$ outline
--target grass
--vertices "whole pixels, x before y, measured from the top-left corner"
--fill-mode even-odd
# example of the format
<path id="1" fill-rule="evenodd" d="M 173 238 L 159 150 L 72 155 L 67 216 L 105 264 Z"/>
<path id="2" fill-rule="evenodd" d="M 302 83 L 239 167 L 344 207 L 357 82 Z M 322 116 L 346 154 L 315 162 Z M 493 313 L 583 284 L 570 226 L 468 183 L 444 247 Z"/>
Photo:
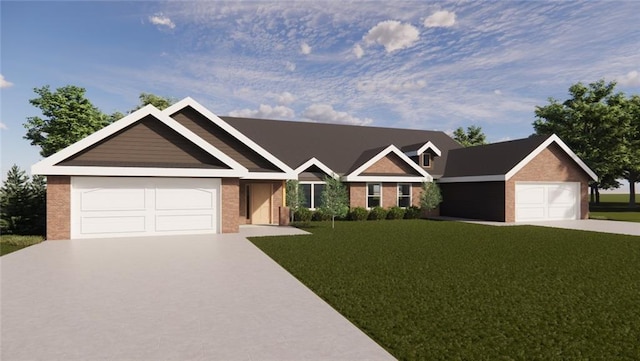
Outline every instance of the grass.
<path id="1" fill-rule="evenodd" d="M 33 236 L 11 235 L 0 235 L 0 256 L 16 251 L 29 246 L 35 244 L 39 243 L 43 241 L 43 237 L 39 236 Z"/>
<path id="2" fill-rule="evenodd" d="M 640 360 L 640 238 L 636 237 L 528 226 L 496 227 L 462 223 L 415 220 L 396 221 L 340 222 L 333 231 L 327 223 L 314 224 L 310 236 L 252 238 L 255 244 L 396 357 L 402 360 L 450 360 L 599 359 Z"/>
<path id="3" fill-rule="evenodd" d="M 636 193 L 636 198 L 637 204 L 636 208 L 629 208 L 629 194 L 600 194 L 600 205 L 590 204 L 590 219 L 599 219 L 619 221 L 640 222 L 640 195 Z"/>
<path id="4" fill-rule="evenodd" d="M 600 194 L 600 202 L 603 203 L 621 203 L 628 204 L 629 200 L 629 194 L 625 193 L 618 194 L 604 193 L 605 194 Z M 640 194 L 636 194 L 636 199 L 639 203 L 640 201 Z"/>
<path id="5" fill-rule="evenodd" d="M 636 222 L 640 222 L 640 211 L 613 212 L 603 211 L 591 211 L 588 218 L 595 219 L 618 221 Z"/>

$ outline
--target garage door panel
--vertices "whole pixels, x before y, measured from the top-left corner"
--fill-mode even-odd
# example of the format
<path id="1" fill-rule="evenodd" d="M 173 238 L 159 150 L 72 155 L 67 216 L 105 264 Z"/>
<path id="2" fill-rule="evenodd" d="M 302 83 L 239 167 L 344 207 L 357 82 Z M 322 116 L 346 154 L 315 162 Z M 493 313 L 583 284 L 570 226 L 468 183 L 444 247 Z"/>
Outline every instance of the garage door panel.
<path id="1" fill-rule="evenodd" d="M 72 177 L 72 238 L 84 238 L 176 234 L 214 233 L 218 232 L 219 214 L 218 209 L 220 185 L 220 179 L 203 178 L 99 177 Z"/>
<path id="2" fill-rule="evenodd" d="M 81 211 L 124 211 L 145 210 L 145 189 L 124 189 L 102 188 L 87 190 L 81 192 Z"/>
<path id="3" fill-rule="evenodd" d="M 215 193 L 209 190 L 199 189 L 174 189 L 156 188 L 156 210 L 181 209 L 211 209 L 214 205 Z"/>
<path id="4" fill-rule="evenodd" d="M 146 231 L 146 216 L 115 216 L 111 217 L 107 216 L 108 217 L 82 217 L 81 222 L 81 234 L 90 234 L 94 235 L 99 234 L 126 233 L 142 233 Z"/>
<path id="5" fill-rule="evenodd" d="M 580 200 L 579 183 L 575 182 L 560 182 L 556 183 L 516 183 L 515 200 L 515 221 L 567 220 L 579 218 L 579 205 Z"/>
<path id="6" fill-rule="evenodd" d="M 209 214 L 201 214 L 199 215 L 182 215 L 160 216 L 156 216 L 156 231 L 162 232 L 167 231 L 187 231 L 206 230 L 211 229 L 214 225 L 214 217 Z"/>

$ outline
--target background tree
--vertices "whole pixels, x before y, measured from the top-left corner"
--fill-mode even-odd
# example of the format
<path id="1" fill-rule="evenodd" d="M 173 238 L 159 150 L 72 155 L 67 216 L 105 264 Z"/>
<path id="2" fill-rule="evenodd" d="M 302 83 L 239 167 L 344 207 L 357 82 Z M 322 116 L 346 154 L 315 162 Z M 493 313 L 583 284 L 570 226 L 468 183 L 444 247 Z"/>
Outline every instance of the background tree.
<path id="1" fill-rule="evenodd" d="M 80 87 L 70 85 L 59 88 L 52 92 L 48 85 L 34 90 L 38 97 L 28 101 L 33 105 L 41 110 L 44 118 L 36 116 L 27 118 L 27 122 L 23 125 L 28 131 L 24 138 L 30 140 L 32 145 L 41 147 L 40 155 L 47 157 L 93 133 L 108 124 L 109 119 L 85 97 L 85 89 Z"/>
<path id="2" fill-rule="evenodd" d="M 420 204 L 421 208 L 427 212 L 427 213 L 438 207 L 443 200 L 440 189 L 437 183 L 433 182 L 422 182 L 422 191 L 420 197 Z"/>
<path id="3" fill-rule="evenodd" d="M 158 110 L 163 110 L 167 108 L 175 103 L 175 99 L 166 97 L 159 96 L 151 93 L 144 93 L 144 92 L 139 95 L 140 104 L 134 109 L 129 112 L 129 114 L 147 105 L 151 105 L 155 106 Z"/>
<path id="4" fill-rule="evenodd" d="M 290 218 L 293 222 L 295 213 L 302 207 L 303 207 L 306 201 L 306 198 L 297 180 L 288 180 L 286 183 L 286 204 L 290 209 Z"/>
<path id="5" fill-rule="evenodd" d="M 550 97 L 548 106 L 536 107 L 535 113 L 537 118 L 533 124 L 536 133 L 545 135 L 556 134 L 591 168 L 599 175 L 599 181 L 591 183 L 592 195 L 592 201 L 599 203 L 599 188 L 609 189 L 619 186 L 617 179 L 623 176 L 623 168 L 631 169 L 628 149 L 629 145 L 627 140 L 631 134 L 631 102 L 620 92 L 614 93 L 616 83 L 600 80 L 587 86 L 581 83 L 574 84 L 569 89 L 570 98 L 561 103 Z"/>
<path id="6" fill-rule="evenodd" d="M 623 165 L 622 174 L 625 179 L 629 182 L 630 188 L 630 194 L 629 207 L 636 207 L 636 195 L 635 183 L 640 182 L 640 95 L 632 95 L 627 104 L 630 117 L 630 123 L 629 132 L 626 137 L 624 137 L 626 151 L 628 155 Z"/>
<path id="7" fill-rule="evenodd" d="M 472 126 L 467 127 L 466 133 L 462 127 L 457 128 L 454 132 L 454 139 L 459 143 L 465 147 L 487 144 L 485 135 L 482 131 L 482 127 L 472 125 Z"/>
<path id="8" fill-rule="evenodd" d="M 0 222 L 2 233 L 25 235 L 44 235 L 44 224 L 45 191 L 43 186 L 44 178 L 38 176 L 34 183 L 30 180 L 25 171 L 21 170 L 17 165 L 13 165 L 7 174 L 6 180 L 0 189 Z"/>
<path id="9" fill-rule="evenodd" d="M 345 185 L 338 179 L 332 177 L 324 176 L 325 187 L 324 190 L 321 194 L 321 210 L 332 216 L 332 228 L 335 228 L 335 217 L 345 217 L 349 210 L 349 203 L 347 189 Z"/>

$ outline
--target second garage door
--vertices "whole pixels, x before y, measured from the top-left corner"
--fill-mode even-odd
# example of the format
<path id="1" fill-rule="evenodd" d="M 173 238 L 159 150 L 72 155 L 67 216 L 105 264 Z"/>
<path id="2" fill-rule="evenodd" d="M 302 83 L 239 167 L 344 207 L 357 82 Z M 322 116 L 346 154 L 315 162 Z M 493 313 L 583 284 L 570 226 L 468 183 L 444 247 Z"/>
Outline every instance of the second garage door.
<path id="1" fill-rule="evenodd" d="M 532 221 L 557 220 L 571 220 L 580 218 L 580 185 L 576 182 L 560 182 L 556 183 L 516 183 L 515 188 L 515 222 Z"/>
<path id="2" fill-rule="evenodd" d="M 187 234 L 214 233 L 218 232 L 220 179 L 212 178 L 146 178 L 124 177 L 73 177 L 71 184 L 71 238 L 119 237 L 124 236 L 144 236 L 168 234 Z"/>

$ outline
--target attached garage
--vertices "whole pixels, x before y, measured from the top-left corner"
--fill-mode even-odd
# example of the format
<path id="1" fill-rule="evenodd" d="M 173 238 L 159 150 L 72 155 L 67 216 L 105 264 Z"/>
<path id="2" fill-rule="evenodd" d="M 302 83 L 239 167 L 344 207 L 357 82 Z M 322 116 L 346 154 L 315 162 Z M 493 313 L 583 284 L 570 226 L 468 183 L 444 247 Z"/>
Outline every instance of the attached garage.
<path id="1" fill-rule="evenodd" d="M 518 222 L 552 220 L 569 220 L 580 219 L 580 182 L 532 183 L 516 182 L 515 187 L 515 221 Z"/>
<path id="2" fill-rule="evenodd" d="M 121 237 L 126 236 L 148 236 L 155 235 L 217 233 L 220 227 L 220 190 L 221 182 L 219 178 L 166 178 L 144 177 L 71 177 L 71 238 Z"/>

